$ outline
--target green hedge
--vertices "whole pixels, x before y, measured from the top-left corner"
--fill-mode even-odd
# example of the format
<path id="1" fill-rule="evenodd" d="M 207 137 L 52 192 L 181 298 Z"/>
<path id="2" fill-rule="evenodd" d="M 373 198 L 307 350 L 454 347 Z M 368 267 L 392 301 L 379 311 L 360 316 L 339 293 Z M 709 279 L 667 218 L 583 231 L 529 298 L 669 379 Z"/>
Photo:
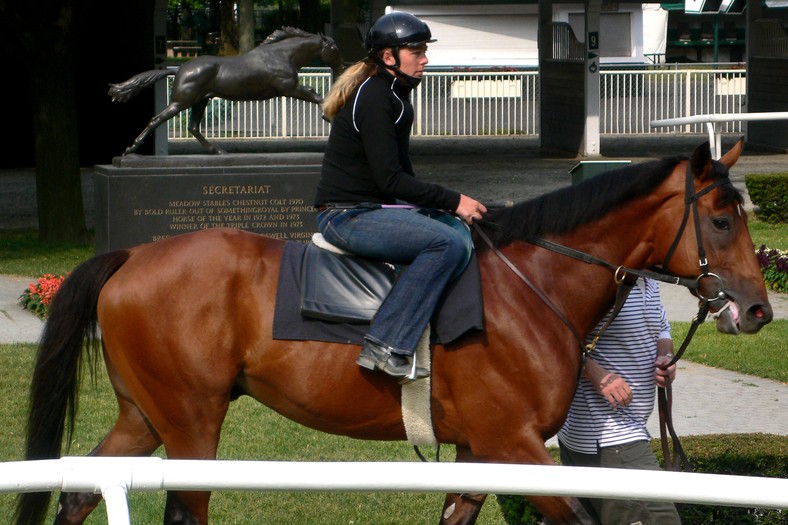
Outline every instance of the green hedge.
<path id="1" fill-rule="evenodd" d="M 695 472 L 703 473 L 782 478 L 788 477 L 788 436 L 764 434 L 728 434 L 718 435 L 688 436 L 682 439 L 682 444 Z M 768 525 L 785 525 L 788 521 L 788 510 L 782 510 L 686 504 L 679 504 L 678 508 L 683 525 L 739 524 Z M 538 525 L 543 518 L 524 497 L 498 495 L 497 499 L 507 525 Z M 654 439 L 651 444 L 658 458 L 662 458 L 659 439 Z M 551 447 L 550 451 L 555 461 L 559 463 L 557 447 Z"/>
<path id="2" fill-rule="evenodd" d="M 750 174 L 745 176 L 745 184 L 751 200 L 757 208 L 756 214 L 759 219 L 767 223 L 788 223 L 788 173 L 773 173 L 771 174 Z"/>

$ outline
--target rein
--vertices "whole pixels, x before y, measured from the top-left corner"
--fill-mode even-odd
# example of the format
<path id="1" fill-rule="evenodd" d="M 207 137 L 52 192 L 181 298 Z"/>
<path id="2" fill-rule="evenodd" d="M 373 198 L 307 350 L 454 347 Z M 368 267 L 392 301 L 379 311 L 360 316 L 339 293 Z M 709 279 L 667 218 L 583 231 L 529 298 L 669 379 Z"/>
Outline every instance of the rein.
<path id="1" fill-rule="evenodd" d="M 689 159 L 686 168 L 685 209 L 681 224 L 662 265 L 662 271 L 638 270 L 616 265 L 597 257 L 545 239 L 530 237 L 524 241 L 585 263 L 599 265 L 612 270 L 618 287 L 612 314 L 590 343 L 586 345 L 575 328 L 562 312 L 495 246 L 476 221 L 473 225 L 477 233 L 494 253 L 542 300 L 570 330 L 581 348 L 581 365 L 578 377 L 579 382 L 587 358 L 598 340 L 617 315 L 624 303 L 634 281 L 627 282 L 626 278 L 632 275 L 683 286 L 695 292 L 699 299 L 699 309 L 686 336 L 679 349 L 669 362 L 659 367 L 665 369 L 676 364 L 681 358 L 700 324 L 704 322 L 712 302 L 725 299 L 724 282 L 720 276 L 708 271 L 708 261 L 705 254 L 697 204 L 699 199 L 722 185 L 730 182 L 728 177 L 719 178 L 698 192 L 695 191 L 691 162 Z M 658 389 L 658 401 L 662 450 L 666 469 L 671 470 L 692 469 L 673 426 L 672 417 L 672 390 L 669 384 Z M 692 210 L 697 242 L 698 260 L 701 273 L 694 279 L 680 277 L 668 273 L 668 265 L 684 233 L 689 217 Z M 700 292 L 700 282 L 706 278 L 715 278 L 720 282 L 715 298 L 704 297 Z M 671 455 L 666 432 L 671 436 L 675 456 Z M 485 223 L 489 226 L 496 227 L 495 223 Z"/>

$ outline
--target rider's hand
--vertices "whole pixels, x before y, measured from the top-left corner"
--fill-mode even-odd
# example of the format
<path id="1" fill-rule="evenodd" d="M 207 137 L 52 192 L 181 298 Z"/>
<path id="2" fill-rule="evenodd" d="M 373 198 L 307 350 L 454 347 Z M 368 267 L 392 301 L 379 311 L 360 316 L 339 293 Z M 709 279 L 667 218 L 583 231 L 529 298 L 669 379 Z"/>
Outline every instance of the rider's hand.
<path id="1" fill-rule="evenodd" d="M 487 212 L 487 208 L 481 203 L 465 195 L 461 195 L 460 203 L 454 213 L 457 215 L 469 224 L 472 224 L 474 220 L 482 219 L 483 214 Z"/>

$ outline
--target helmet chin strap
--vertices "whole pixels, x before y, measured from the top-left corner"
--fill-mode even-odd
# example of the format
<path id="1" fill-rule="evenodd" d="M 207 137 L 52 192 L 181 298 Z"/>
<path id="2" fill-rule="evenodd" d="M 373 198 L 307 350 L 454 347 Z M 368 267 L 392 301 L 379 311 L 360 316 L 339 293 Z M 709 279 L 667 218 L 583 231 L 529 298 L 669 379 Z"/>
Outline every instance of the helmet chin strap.
<path id="1" fill-rule="evenodd" d="M 399 51 L 401 49 L 397 47 L 390 48 L 395 61 L 394 65 L 387 65 L 380 56 L 376 55 L 374 58 L 377 64 L 385 68 L 390 70 L 400 79 L 410 86 L 410 87 L 415 89 L 421 82 L 422 78 L 411 76 L 401 71 L 400 66 Z"/>

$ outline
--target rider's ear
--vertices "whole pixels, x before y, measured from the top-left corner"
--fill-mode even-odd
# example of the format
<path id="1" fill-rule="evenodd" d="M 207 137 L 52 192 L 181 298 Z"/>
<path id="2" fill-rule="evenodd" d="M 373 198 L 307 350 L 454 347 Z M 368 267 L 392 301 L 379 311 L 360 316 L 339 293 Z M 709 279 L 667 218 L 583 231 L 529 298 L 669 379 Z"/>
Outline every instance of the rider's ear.
<path id="1" fill-rule="evenodd" d="M 386 65 L 391 66 L 396 65 L 396 59 L 391 48 L 385 48 L 381 53 L 381 58 Z"/>

